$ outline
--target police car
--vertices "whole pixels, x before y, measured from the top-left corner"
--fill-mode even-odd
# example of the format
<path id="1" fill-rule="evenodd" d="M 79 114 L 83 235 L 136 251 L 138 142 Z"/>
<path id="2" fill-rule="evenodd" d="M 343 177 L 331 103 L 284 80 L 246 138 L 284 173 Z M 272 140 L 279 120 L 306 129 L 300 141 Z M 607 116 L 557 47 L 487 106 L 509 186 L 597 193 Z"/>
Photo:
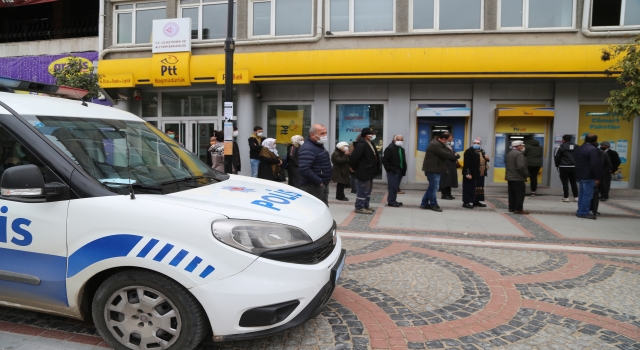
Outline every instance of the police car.
<path id="1" fill-rule="evenodd" d="M 322 202 L 298 189 L 274 182 L 216 172 L 153 126 L 136 116 L 113 108 L 55 97 L 0 92 L 0 304 L 93 321 L 102 337 L 115 349 L 194 349 L 211 330 L 215 341 L 247 339 L 264 336 L 296 326 L 317 315 L 329 300 L 344 264 L 345 255 L 330 212 Z M 20 81 L 0 78 L 4 90 L 37 90 L 56 95 L 74 96 L 78 91 Z"/>

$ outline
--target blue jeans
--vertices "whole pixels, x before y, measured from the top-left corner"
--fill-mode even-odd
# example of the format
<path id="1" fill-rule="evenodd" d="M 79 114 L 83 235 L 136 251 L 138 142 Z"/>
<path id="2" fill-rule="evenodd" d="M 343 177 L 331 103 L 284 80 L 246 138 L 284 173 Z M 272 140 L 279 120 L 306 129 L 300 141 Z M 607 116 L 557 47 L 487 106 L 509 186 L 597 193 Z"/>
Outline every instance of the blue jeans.
<path id="1" fill-rule="evenodd" d="M 591 203 L 594 193 L 595 183 L 595 179 L 579 179 L 577 181 L 579 189 L 578 206 L 577 215 L 585 215 L 589 214 Z"/>
<path id="2" fill-rule="evenodd" d="M 370 204 L 370 200 L 372 189 L 373 180 L 357 180 L 357 191 L 355 205 L 356 210 L 365 208 L 369 208 Z"/>
<path id="3" fill-rule="evenodd" d="M 437 206 L 437 193 L 439 186 L 441 175 L 440 173 L 425 172 L 425 176 L 427 177 L 429 184 L 428 188 L 425 193 L 422 199 L 421 206 L 428 206 L 426 205 Z"/>
<path id="4" fill-rule="evenodd" d="M 387 201 L 389 204 L 396 203 L 397 201 L 397 194 L 399 190 L 399 186 L 401 177 L 400 173 L 388 172 L 387 171 L 388 191 L 388 196 Z"/>
<path id="5" fill-rule="evenodd" d="M 250 159 L 251 169 L 251 177 L 257 178 L 258 176 L 258 172 L 260 161 L 259 159 Z"/>

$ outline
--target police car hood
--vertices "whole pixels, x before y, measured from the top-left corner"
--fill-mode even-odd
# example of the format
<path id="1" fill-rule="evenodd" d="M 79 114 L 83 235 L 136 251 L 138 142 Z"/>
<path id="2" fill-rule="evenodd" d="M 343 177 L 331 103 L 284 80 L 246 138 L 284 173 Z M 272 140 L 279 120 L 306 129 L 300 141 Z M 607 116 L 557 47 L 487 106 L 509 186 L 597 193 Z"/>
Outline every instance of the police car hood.
<path id="1" fill-rule="evenodd" d="M 231 175 L 228 180 L 206 186 L 162 196 L 153 199 L 170 202 L 174 204 L 210 211 L 234 219 L 244 219 L 285 224 L 297 227 L 304 230 L 314 241 L 326 234 L 331 228 L 333 224 L 333 219 L 327 206 L 321 201 L 300 189 L 280 183 L 245 176 Z"/>

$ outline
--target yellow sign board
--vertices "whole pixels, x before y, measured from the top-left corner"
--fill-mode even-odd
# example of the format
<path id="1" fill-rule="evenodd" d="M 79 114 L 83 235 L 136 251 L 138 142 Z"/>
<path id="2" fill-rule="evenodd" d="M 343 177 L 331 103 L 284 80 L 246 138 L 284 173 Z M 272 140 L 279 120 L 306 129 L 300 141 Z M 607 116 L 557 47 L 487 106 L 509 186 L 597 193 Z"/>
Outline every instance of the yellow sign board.
<path id="1" fill-rule="evenodd" d="M 501 107 L 496 109 L 497 116 L 498 118 L 505 117 L 554 117 L 554 107 L 532 107 L 528 106 L 526 107 Z"/>
<path id="2" fill-rule="evenodd" d="M 99 86 L 102 88 L 127 87 L 134 87 L 135 85 L 132 74 L 106 74 L 101 76 L 99 80 Z"/>
<path id="3" fill-rule="evenodd" d="M 291 137 L 302 133 L 304 110 L 276 110 L 276 142 L 281 144 L 291 143 Z"/>
<path id="4" fill-rule="evenodd" d="M 153 85 L 158 87 L 171 86 L 190 86 L 190 62 L 191 52 L 177 52 L 175 53 L 162 53 L 153 55 L 151 66 L 152 66 L 152 72 L 151 81 Z"/>
<path id="5" fill-rule="evenodd" d="M 247 70 L 234 70 L 233 73 L 233 83 L 236 84 L 249 84 L 250 82 L 249 75 L 249 71 Z M 225 84 L 225 71 L 223 70 L 218 70 L 217 76 L 217 80 L 218 84 Z"/>

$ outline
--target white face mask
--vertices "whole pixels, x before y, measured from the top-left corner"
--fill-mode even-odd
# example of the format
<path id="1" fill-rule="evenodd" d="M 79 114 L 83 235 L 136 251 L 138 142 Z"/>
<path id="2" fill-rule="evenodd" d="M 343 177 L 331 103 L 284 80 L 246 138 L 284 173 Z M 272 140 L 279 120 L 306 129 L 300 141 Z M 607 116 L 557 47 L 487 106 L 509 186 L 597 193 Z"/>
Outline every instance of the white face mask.
<path id="1" fill-rule="evenodd" d="M 259 132 L 256 134 L 258 137 L 262 137 L 263 136 L 263 132 Z"/>
<path id="2" fill-rule="evenodd" d="M 299 144 L 301 147 L 304 143 L 304 141 L 300 141 Z"/>
<path id="3" fill-rule="evenodd" d="M 374 134 L 372 135 L 371 136 L 370 141 L 372 141 L 376 139 L 376 135 Z"/>
<path id="4" fill-rule="evenodd" d="M 395 141 L 395 145 L 399 147 L 403 146 L 403 141 Z"/>
<path id="5" fill-rule="evenodd" d="M 232 135 L 234 136 L 232 137 L 237 137 L 239 133 L 238 131 L 233 131 Z"/>
<path id="6" fill-rule="evenodd" d="M 523 151 L 524 153 L 525 147 L 522 147 L 521 151 Z"/>
<path id="7" fill-rule="evenodd" d="M 348 146 L 345 146 L 342 148 L 344 152 L 347 152 L 349 148 Z"/>
<path id="8" fill-rule="evenodd" d="M 316 141 L 317 143 L 322 144 L 326 143 L 328 140 L 328 136 L 321 136 L 319 140 Z"/>

